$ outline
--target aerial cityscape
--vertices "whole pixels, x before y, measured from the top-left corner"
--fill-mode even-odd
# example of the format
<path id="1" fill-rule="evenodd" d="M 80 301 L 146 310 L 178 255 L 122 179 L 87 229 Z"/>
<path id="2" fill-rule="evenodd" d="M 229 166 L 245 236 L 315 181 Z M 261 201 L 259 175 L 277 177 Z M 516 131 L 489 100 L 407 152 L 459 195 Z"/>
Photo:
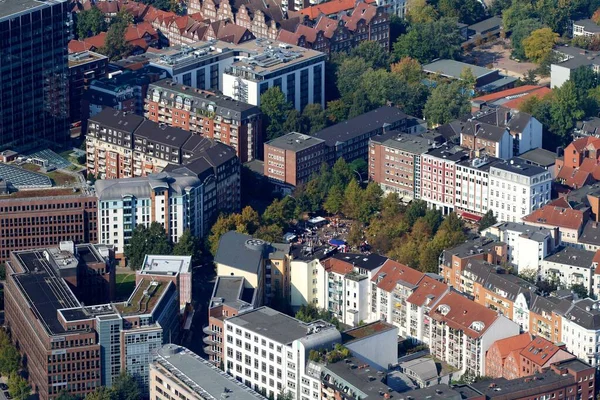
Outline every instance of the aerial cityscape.
<path id="1" fill-rule="evenodd" d="M 600 400 L 600 352 L 600 0 L 0 0 L 0 400 Z"/>

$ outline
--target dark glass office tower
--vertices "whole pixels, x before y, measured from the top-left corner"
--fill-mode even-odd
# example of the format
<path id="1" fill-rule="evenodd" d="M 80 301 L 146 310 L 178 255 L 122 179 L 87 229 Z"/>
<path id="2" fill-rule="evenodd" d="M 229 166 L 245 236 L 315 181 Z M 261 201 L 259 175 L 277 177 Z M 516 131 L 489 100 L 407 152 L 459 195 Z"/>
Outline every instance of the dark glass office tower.
<path id="1" fill-rule="evenodd" d="M 66 0 L 0 0 L 0 149 L 12 148 L 21 149 L 39 146 L 51 146 L 64 142 L 68 137 L 68 59 L 67 48 L 71 30 L 71 18 Z"/>

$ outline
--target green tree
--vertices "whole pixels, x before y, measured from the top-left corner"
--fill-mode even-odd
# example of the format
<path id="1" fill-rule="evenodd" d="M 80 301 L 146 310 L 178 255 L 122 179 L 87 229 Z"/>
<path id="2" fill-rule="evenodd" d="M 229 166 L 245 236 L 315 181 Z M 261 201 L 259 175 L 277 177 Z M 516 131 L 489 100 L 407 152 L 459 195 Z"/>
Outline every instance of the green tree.
<path id="1" fill-rule="evenodd" d="M 287 132 L 283 131 L 284 123 L 287 117 L 288 111 L 292 109 L 292 105 L 287 102 L 284 94 L 278 86 L 274 86 L 265 91 L 261 96 L 261 103 L 260 107 L 265 119 L 267 140 L 271 140 L 280 136 Z"/>
<path id="2" fill-rule="evenodd" d="M 173 249 L 173 255 L 186 256 L 192 256 L 192 261 L 193 265 L 199 265 L 201 261 L 201 245 L 197 237 L 194 236 L 189 229 L 185 229 L 183 233 L 179 238 L 178 242 L 174 244 Z"/>
<path id="3" fill-rule="evenodd" d="M 125 33 L 129 25 L 132 21 L 131 15 L 125 11 L 120 11 L 114 19 L 108 30 L 105 41 L 105 46 L 97 51 L 107 56 L 111 60 L 118 60 L 130 54 L 131 46 L 125 41 Z"/>
<path id="4" fill-rule="evenodd" d="M 522 43 L 525 54 L 527 58 L 536 62 L 540 62 L 546 58 L 551 53 L 554 46 L 558 40 L 559 35 L 555 33 L 549 28 L 542 28 L 533 31 L 527 38 L 523 39 Z"/>
<path id="5" fill-rule="evenodd" d="M 532 69 L 531 69 L 526 72 L 524 76 L 521 80 L 522 85 L 538 85 L 539 81 L 538 77 L 537 79 L 536 71 Z"/>
<path id="6" fill-rule="evenodd" d="M 438 58 L 456 59 L 460 53 L 461 49 L 462 38 L 455 20 L 446 18 L 443 18 L 437 21 L 415 24 L 411 26 L 406 34 L 399 37 L 393 46 L 393 53 L 396 60 L 399 60 L 405 57 L 410 57 L 417 60 L 422 63 L 426 63 Z"/>
<path id="7" fill-rule="evenodd" d="M 221 213 L 213 225 L 210 233 L 207 240 L 208 242 L 208 247 L 212 255 L 216 255 L 218 248 L 220 239 L 222 235 L 232 230 L 236 230 L 236 225 L 234 220 L 231 216 L 227 216 Z"/>
<path id="8" fill-rule="evenodd" d="M 156 222 L 152 222 L 149 228 L 141 224 L 136 227 L 133 232 L 129 243 L 125 246 L 124 253 L 128 265 L 134 270 L 141 268 L 144 259 L 147 254 L 161 255 L 172 254 L 172 244 L 161 223 Z"/>
<path id="9" fill-rule="evenodd" d="M 460 75 L 460 80 L 462 84 L 463 87 L 468 90 L 474 90 L 477 81 L 470 67 L 464 67 L 461 72 Z"/>
<path id="10" fill-rule="evenodd" d="M 8 384 L 9 392 L 13 399 L 18 400 L 27 400 L 31 393 L 31 387 L 26 379 L 22 377 L 15 372 L 14 372 L 9 375 Z"/>
<path id="11" fill-rule="evenodd" d="M 360 84 L 362 75 L 369 69 L 368 63 L 363 59 L 356 57 L 352 57 L 344 60 L 340 65 L 337 71 L 336 78 L 336 86 L 342 98 L 347 104 L 352 102 L 347 100 L 352 100 Z"/>
<path id="12" fill-rule="evenodd" d="M 81 12 L 76 14 L 76 31 L 79 39 L 83 39 L 100 33 L 106 31 L 106 24 L 103 13 L 96 7 L 93 7 L 88 10 L 81 11 Z"/>
<path id="13" fill-rule="evenodd" d="M 104 387 L 99 387 L 93 392 L 86 395 L 85 400 L 113 400 L 113 394 L 112 396 L 113 391 L 111 389 Z"/>
<path id="14" fill-rule="evenodd" d="M 327 109 L 325 110 L 327 117 L 330 122 L 334 124 L 345 121 L 348 117 L 349 107 L 343 100 L 339 99 L 338 100 L 334 100 L 327 103 Z"/>
<path id="15" fill-rule="evenodd" d="M 336 185 L 337 186 L 333 186 L 329 192 L 323 205 L 323 208 L 330 214 L 336 214 L 341 211 L 344 201 L 344 192 L 341 187 Z"/>
<path id="16" fill-rule="evenodd" d="M 442 17 L 456 18 L 460 22 L 470 25 L 480 21 L 485 18 L 486 14 L 482 4 L 476 0 L 439 0 L 438 5 L 438 9 Z"/>
<path id="17" fill-rule="evenodd" d="M 383 192 L 379 184 L 373 181 L 370 181 L 365 189 L 362 194 L 361 210 L 361 214 L 364 216 L 365 220 L 364 222 L 368 222 L 368 219 L 376 212 L 380 211 Z"/>
<path id="18" fill-rule="evenodd" d="M 55 399 L 56 400 L 77 400 L 81 398 L 79 397 L 77 397 L 68 393 L 66 390 L 62 390 Z"/>
<path id="19" fill-rule="evenodd" d="M 344 203 L 342 211 L 348 217 L 354 219 L 360 219 L 363 223 L 361 212 L 361 206 L 363 199 L 363 195 L 361 187 L 355 179 L 352 179 L 346 188 L 344 194 L 345 203 Z"/>
<path id="20" fill-rule="evenodd" d="M 517 21 L 512 31 L 511 37 L 511 41 L 512 51 L 511 53 L 512 57 L 523 61 L 526 57 L 525 52 L 523 45 L 523 40 L 530 36 L 532 32 L 543 27 L 542 23 L 536 18 L 529 18 L 523 20 Z"/>
<path id="21" fill-rule="evenodd" d="M 584 299 L 589 297 L 589 294 L 587 289 L 583 284 L 579 283 L 575 284 L 572 284 L 570 288 L 571 291 L 576 294 L 579 298 Z"/>
<path id="22" fill-rule="evenodd" d="M 113 400 L 138 400 L 142 398 L 142 394 L 138 383 L 132 376 L 127 374 L 123 372 L 117 378 L 113 380 L 112 389 L 113 395 L 111 396 Z"/>
<path id="23" fill-rule="evenodd" d="M 20 367 L 21 363 L 21 356 L 17 348 L 8 341 L 8 343 L 3 343 L 0 347 L 0 373 L 4 376 L 9 376 L 13 373 L 17 373 Z"/>
<path id="24" fill-rule="evenodd" d="M 365 61 L 371 68 L 376 69 L 385 69 L 389 68 L 389 56 L 379 43 L 374 41 L 362 41 L 358 46 L 352 49 L 349 56 L 359 58 Z"/>
<path id="25" fill-rule="evenodd" d="M 283 234 L 283 230 L 280 225 L 274 224 L 268 225 L 263 225 L 259 227 L 253 236 L 268 242 L 281 242 Z"/>
<path id="26" fill-rule="evenodd" d="M 348 118 L 351 119 L 366 113 L 376 108 L 369 100 L 368 94 L 364 90 L 359 90 L 354 93 L 351 106 L 349 111 Z"/>
<path id="27" fill-rule="evenodd" d="M 323 129 L 327 126 L 327 117 L 325 112 L 322 108 L 320 104 L 316 104 L 308 104 L 304 109 L 302 113 L 302 117 L 304 118 L 309 128 L 307 133 L 313 134 Z"/>
<path id="28" fill-rule="evenodd" d="M 482 218 L 479 223 L 479 230 L 480 232 L 486 229 L 491 226 L 495 225 L 497 222 L 496 216 L 494 214 L 492 210 L 489 210 Z"/>
<path id="29" fill-rule="evenodd" d="M 428 23 L 432 22 L 438 19 L 439 15 L 436 9 L 430 4 L 428 4 L 426 0 L 413 0 L 410 5 L 409 9 L 407 13 L 407 17 L 411 24 Z"/>
<path id="30" fill-rule="evenodd" d="M 427 101 L 424 108 L 423 113 L 429 127 L 446 124 L 466 114 L 470 111 L 470 104 L 467 95 L 461 87 L 461 83 L 457 81 L 449 83 L 441 83 L 432 90 L 431 95 Z"/>
<path id="31" fill-rule="evenodd" d="M 397 63 L 391 65 L 391 72 L 399 77 L 403 81 L 409 84 L 420 84 L 424 76 L 421 65 L 418 60 L 414 59 L 410 57 L 405 57 L 400 59 Z"/>
<path id="32" fill-rule="evenodd" d="M 550 104 L 550 109 L 551 121 L 550 130 L 556 135 L 566 141 L 567 141 L 571 130 L 575 127 L 575 122 L 582 119 L 585 114 L 581 106 L 577 95 L 577 91 L 574 82 L 568 80 L 559 88 L 554 89 Z"/>
<path id="33" fill-rule="evenodd" d="M 309 130 L 308 122 L 300 112 L 294 108 L 288 111 L 285 121 L 283 122 L 283 126 L 281 132 L 282 135 L 291 132 L 296 132 L 300 133 L 307 134 Z"/>
<path id="34" fill-rule="evenodd" d="M 502 14 L 503 22 L 503 29 L 507 32 L 511 32 L 512 30 L 518 22 L 531 18 L 535 18 L 537 15 L 534 10 L 532 5 L 530 2 L 514 1 L 510 7 L 504 10 Z"/>

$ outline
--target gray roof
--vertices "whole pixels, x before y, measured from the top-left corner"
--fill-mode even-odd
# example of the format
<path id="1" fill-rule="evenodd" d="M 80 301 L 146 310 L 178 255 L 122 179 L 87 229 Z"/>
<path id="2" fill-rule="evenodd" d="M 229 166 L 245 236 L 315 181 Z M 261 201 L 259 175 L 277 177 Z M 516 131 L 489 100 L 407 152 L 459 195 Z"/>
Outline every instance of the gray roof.
<path id="1" fill-rule="evenodd" d="M 324 140 L 311 136 L 296 132 L 292 132 L 287 134 L 269 141 L 265 143 L 270 146 L 285 150 L 297 152 L 307 149 L 325 142 Z"/>
<path id="2" fill-rule="evenodd" d="M 600 246 L 600 223 L 591 220 L 586 223 L 580 236 L 578 240 L 580 243 Z"/>
<path id="3" fill-rule="evenodd" d="M 515 222 L 503 222 L 495 225 L 499 229 L 505 231 L 515 231 L 520 232 L 522 237 L 526 237 L 530 239 L 542 242 L 546 239 L 545 238 L 551 235 L 551 231 L 546 228 L 528 225 L 522 222 L 519 223 Z"/>
<path id="4" fill-rule="evenodd" d="M 439 376 L 436 364 L 434 360 L 430 357 L 421 357 L 399 363 L 400 370 L 408 369 L 412 371 L 411 375 L 415 375 L 424 381 L 430 380 Z"/>
<path id="5" fill-rule="evenodd" d="M 254 239 L 249 235 L 233 231 L 229 231 L 220 238 L 218 249 L 214 259 L 216 263 L 221 264 L 252 273 L 256 273 L 260 270 L 262 261 L 265 256 L 265 252 L 268 244 L 260 239 Z"/>
<path id="6" fill-rule="evenodd" d="M 371 138 L 372 142 L 380 143 L 384 146 L 408 152 L 412 154 L 422 154 L 428 151 L 433 145 L 432 139 L 427 139 L 420 136 L 403 133 L 396 131 L 392 131 L 385 134 L 375 136 Z"/>
<path id="7" fill-rule="evenodd" d="M 524 160 L 528 163 L 542 167 L 548 167 L 554 165 L 556 162 L 556 153 L 541 148 L 537 148 L 528 151 L 518 156 L 520 158 Z"/>
<path id="8" fill-rule="evenodd" d="M 135 132 L 135 136 L 145 138 L 152 142 L 167 145 L 173 148 L 181 148 L 193 134 L 190 132 L 183 129 L 162 124 L 158 124 L 149 120 L 144 120 Z"/>
<path id="9" fill-rule="evenodd" d="M 479 137 L 490 141 L 497 142 L 501 141 L 504 135 L 508 135 L 506 128 L 492 125 L 485 123 L 479 123 L 475 121 L 468 121 L 464 126 L 462 133 L 467 135 Z"/>
<path id="10" fill-rule="evenodd" d="M 226 305 L 235 309 L 240 310 L 253 304 L 255 290 L 251 288 L 245 288 L 245 278 L 234 276 L 217 276 L 211 297 L 209 309 L 221 305 Z"/>
<path id="11" fill-rule="evenodd" d="M 200 186 L 203 183 L 195 176 L 187 176 L 172 172 L 163 172 L 155 174 L 150 174 L 145 177 L 137 177 L 117 179 L 98 180 L 95 184 L 96 193 L 99 201 L 116 200 L 121 200 L 126 196 L 132 196 L 138 198 L 149 198 L 154 188 L 160 187 L 167 188 L 172 192 L 183 195 L 188 187 Z"/>
<path id="12" fill-rule="evenodd" d="M 117 129 L 121 131 L 131 133 L 135 131 L 138 126 L 144 122 L 144 117 L 135 114 L 131 112 L 126 112 L 107 107 L 94 116 L 89 118 L 89 122 L 96 122 L 103 126 L 110 128 Z"/>
<path id="13" fill-rule="evenodd" d="M 500 127 L 506 127 L 510 129 L 510 132 L 517 132 L 521 134 L 531 119 L 532 118 L 531 114 L 503 107 L 487 107 L 474 113 L 472 120 Z"/>
<path id="14" fill-rule="evenodd" d="M 522 160 L 515 157 L 507 161 L 497 162 L 490 168 L 494 168 L 505 171 L 515 174 L 523 176 L 532 177 L 537 175 L 542 174 L 547 172 L 547 170 L 541 167 L 536 166 L 527 164 Z"/>
<path id="15" fill-rule="evenodd" d="M 468 29 L 473 31 L 476 33 L 486 32 L 499 29 L 503 27 L 503 22 L 502 17 L 494 16 L 469 26 Z"/>
<path id="16" fill-rule="evenodd" d="M 2 1 L 0 7 L 0 21 L 9 18 L 14 14 L 24 14 L 32 11 L 37 8 L 51 7 L 52 5 L 66 2 L 66 0 L 48 0 L 44 1 L 30 0 L 10 0 L 6 1 Z"/>
<path id="17" fill-rule="evenodd" d="M 544 261 L 558 263 L 573 266 L 591 268 L 595 254 L 596 253 L 592 251 L 588 251 L 571 247 L 563 247 L 553 254 L 545 258 Z"/>
<path id="18" fill-rule="evenodd" d="M 445 144 L 441 146 L 431 150 L 426 153 L 428 155 L 445 160 L 458 162 L 463 160 L 469 157 L 469 153 L 461 147 L 451 144 Z"/>
<path id="19" fill-rule="evenodd" d="M 349 390 L 358 390 L 365 395 L 358 394 L 352 397 L 361 399 L 368 398 L 382 398 L 380 392 L 389 393 L 391 398 L 394 398 L 396 394 L 392 389 L 383 382 L 384 374 L 378 374 L 376 369 L 368 365 L 363 368 L 358 368 L 359 365 L 366 365 L 355 357 L 350 357 L 342 361 L 328 364 L 322 368 L 322 374 L 324 377 L 323 381 L 329 381 L 327 374 L 337 383 L 343 385 L 344 392 L 347 386 L 351 385 L 354 389 L 348 387 Z"/>
<path id="20" fill-rule="evenodd" d="M 598 306 L 598 302 L 588 298 L 585 299 L 574 301 L 571 308 L 565 313 L 565 318 L 589 330 L 596 330 L 600 329 L 600 311 Z"/>
<path id="21" fill-rule="evenodd" d="M 408 117 L 403 111 L 396 107 L 386 106 L 381 107 L 348 120 L 329 127 L 315 133 L 314 136 L 325 141 L 327 146 L 334 147 L 336 143 L 349 141 L 356 137 L 383 127 L 387 124 L 392 124 L 404 120 Z"/>
<path id="22" fill-rule="evenodd" d="M 441 384 L 406 392 L 400 393 L 397 398 L 401 400 L 432 399 L 433 400 L 461 400 L 470 398 L 471 395 L 480 396 L 482 395 L 466 385 L 464 387 L 468 389 L 467 396 L 463 396 L 463 387 L 452 387 L 445 384 Z"/>
<path id="23" fill-rule="evenodd" d="M 354 266 L 370 271 L 380 267 L 389 259 L 376 253 L 371 253 L 367 255 L 362 254 L 350 253 L 336 253 L 331 257 L 345 262 L 350 263 Z"/>
<path id="24" fill-rule="evenodd" d="M 278 343 L 287 345 L 294 341 L 305 337 L 309 335 L 309 328 L 311 324 L 303 322 L 273 309 L 266 307 L 261 307 L 228 319 L 227 322 L 266 337 Z M 322 324 L 328 328 L 330 327 L 337 332 L 334 327 L 323 322 Z"/>
<path id="25" fill-rule="evenodd" d="M 584 31 L 592 33 L 600 33 L 600 26 L 590 19 L 582 19 L 573 22 L 573 25 L 583 26 L 584 30 Z"/>
<path id="26" fill-rule="evenodd" d="M 435 74 L 439 73 L 443 76 L 455 79 L 459 79 L 464 68 L 469 68 L 472 72 L 475 78 L 478 79 L 484 76 L 495 72 L 494 70 L 454 60 L 446 59 L 441 59 L 425 65 L 422 68 L 424 72 Z"/>
<path id="27" fill-rule="evenodd" d="M 159 349 L 153 366 L 159 365 L 171 372 L 172 375 L 183 382 L 190 390 L 195 392 L 202 398 L 208 400 L 216 400 L 224 398 L 223 395 L 236 400 L 266 400 L 266 398 L 202 358 L 189 350 L 183 347 L 172 344 L 168 344 Z"/>

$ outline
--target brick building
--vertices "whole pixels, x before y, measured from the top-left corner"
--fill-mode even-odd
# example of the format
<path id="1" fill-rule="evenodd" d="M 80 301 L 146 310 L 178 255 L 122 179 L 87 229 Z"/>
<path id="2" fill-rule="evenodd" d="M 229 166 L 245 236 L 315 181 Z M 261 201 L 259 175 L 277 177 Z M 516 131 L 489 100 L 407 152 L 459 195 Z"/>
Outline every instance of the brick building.
<path id="1" fill-rule="evenodd" d="M 81 194 L 74 194 L 72 189 L 34 190 L 20 191 L 7 196 L 0 197 L 0 263 L 9 259 L 11 251 L 57 245 L 61 241 L 69 240 L 79 243 L 97 243 L 97 198 L 91 195 Z"/>
<path id="2" fill-rule="evenodd" d="M 519 372 L 518 365 L 513 364 L 510 366 L 506 365 L 506 361 L 509 356 L 513 352 L 519 353 L 523 349 L 532 341 L 532 335 L 528 333 L 521 333 L 523 334 L 513 336 L 499 340 L 493 343 L 486 353 L 486 367 L 485 376 L 496 378 L 504 377 L 507 379 L 514 379 L 519 376 L 520 370 Z"/>
<path id="3" fill-rule="evenodd" d="M 386 134 L 372 137 L 369 144 L 368 166 L 369 170 L 369 179 L 377 182 L 385 193 L 398 193 L 399 197 L 407 201 L 421 198 L 421 156 L 434 146 L 430 140 L 418 136 L 400 133 L 395 131 Z"/>
<path id="4" fill-rule="evenodd" d="M 310 179 L 313 174 L 318 172 L 325 159 L 326 152 L 325 141 L 308 135 L 293 132 L 288 134 L 264 143 L 264 175 L 273 181 L 279 184 L 286 184 L 293 187 L 306 182 Z"/>
<path id="5" fill-rule="evenodd" d="M 84 93 L 88 88 L 92 80 L 104 77 L 107 73 L 108 61 L 108 57 L 89 51 L 86 51 L 73 54 L 69 54 L 68 58 L 69 72 L 69 106 L 70 113 L 69 117 L 71 123 L 81 121 L 81 103 Z"/>
<path id="6" fill-rule="evenodd" d="M 259 107 L 234 100 L 229 97 L 193 88 L 166 79 L 150 84 L 144 107 L 146 116 L 149 120 L 180 128 L 226 144 L 234 148 L 241 162 L 247 162 L 259 157 L 262 150 L 262 136 L 261 115 Z"/>

